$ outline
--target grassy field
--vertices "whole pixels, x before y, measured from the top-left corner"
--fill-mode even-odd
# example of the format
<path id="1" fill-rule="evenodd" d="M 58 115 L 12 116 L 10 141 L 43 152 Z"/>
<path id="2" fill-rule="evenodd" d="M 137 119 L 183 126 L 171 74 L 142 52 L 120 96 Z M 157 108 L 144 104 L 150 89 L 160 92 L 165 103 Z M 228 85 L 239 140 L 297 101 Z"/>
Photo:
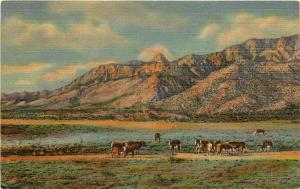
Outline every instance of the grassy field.
<path id="1" fill-rule="evenodd" d="M 18 159 L 11 161 L 1 161 L 2 171 L 2 187 L 15 188 L 295 188 L 300 187 L 300 160 L 284 157 L 272 159 L 246 157 L 247 153 L 242 158 L 236 157 L 231 158 L 214 156 L 209 157 L 204 155 L 201 159 L 197 154 L 188 154 L 195 158 L 185 158 L 185 154 L 179 154 L 175 156 L 171 156 L 166 140 L 178 138 L 183 142 L 183 153 L 194 153 L 193 140 L 200 137 L 209 140 L 226 140 L 245 141 L 247 145 L 247 152 L 253 152 L 258 151 L 257 145 L 264 140 L 272 140 L 274 144 L 273 151 L 300 151 L 300 127 L 299 122 L 281 121 L 248 122 L 234 123 L 193 123 L 171 122 L 145 122 L 81 120 L 2 120 L 1 133 L 2 141 L 1 148 L 10 148 L 24 146 L 37 146 L 41 147 L 66 145 L 70 146 L 98 148 L 97 153 L 108 153 L 111 140 L 125 141 L 130 140 L 143 140 L 147 141 L 147 147 L 143 149 L 142 153 L 155 158 L 133 158 L 129 157 L 125 159 L 89 158 L 82 157 L 75 159 L 54 159 L 34 160 L 36 156 L 32 156 L 33 159 Z M 267 129 L 267 135 L 254 137 L 251 133 L 258 128 Z M 159 144 L 153 141 L 154 132 L 161 132 L 163 141 Z"/>
<path id="2" fill-rule="evenodd" d="M 42 161 L 20 161 L 6 162 L 2 163 L 2 187 L 7 186 L 10 188 L 295 188 L 300 187 L 300 161 L 294 160 L 187 160 L 179 158 L 170 158 L 166 159 L 146 159 L 142 160 L 138 159 L 117 160 L 81 159 L 72 160 Z"/>
<path id="3" fill-rule="evenodd" d="M 300 150 L 300 124 L 287 121 L 250 122 L 232 123 L 200 123 L 156 122 L 137 122 L 105 121 L 73 120 L 75 121 L 45 120 L 2 120 L 2 147 L 35 146 L 53 146 L 58 145 L 81 146 L 102 147 L 100 152 L 105 153 L 109 152 L 109 147 L 112 140 L 122 141 L 135 140 L 145 140 L 148 145 L 146 149 L 146 153 L 164 153 L 168 151 L 167 141 L 170 139 L 181 139 L 184 152 L 194 152 L 194 140 L 201 137 L 204 140 L 214 140 L 243 141 L 247 142 L 247 151 L 258 151 L 257 143 L 259 144 L 264 140 L 272 140 L 274 143 L 274 151 Z M 264 136 L 253 137 L 252 132 L 258 128 L 265 129 L 268 133 Z M 159 145 L 153 141 L 153 134 L 159 131 L 162 135 L 162 141 Z"/>

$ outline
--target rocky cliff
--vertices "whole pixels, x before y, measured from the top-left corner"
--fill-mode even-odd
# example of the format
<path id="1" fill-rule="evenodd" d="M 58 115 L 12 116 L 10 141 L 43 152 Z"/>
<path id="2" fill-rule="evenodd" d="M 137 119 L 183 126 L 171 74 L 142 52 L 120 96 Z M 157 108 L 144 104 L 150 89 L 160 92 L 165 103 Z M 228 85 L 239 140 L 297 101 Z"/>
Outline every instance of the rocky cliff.
<path id="1" fill-rule="evenodd" d="M 188 55 L 171 62 L 160 53 L 149 62 L 137 61 L 131 61 L 127 63 L 103 65 L 92 69 L 65 86 L 52 91 L 41 91 L 29 93 L 28 92 L 8 94 L 2 94 L 2 108 L 29 107 L 47 109 L 78 108 L 122 108 L 140 105 L 161 110 L 187 112 L 191 114 L 208 114 L 230 112 L 257 112 L 267 110 L 276 110 L 286 108 L 287 106 L 300 104 L 300 34 L 273 39 L 250 39 L 241 44 L 229 47 L 220 52 L 203 55 Z"/>

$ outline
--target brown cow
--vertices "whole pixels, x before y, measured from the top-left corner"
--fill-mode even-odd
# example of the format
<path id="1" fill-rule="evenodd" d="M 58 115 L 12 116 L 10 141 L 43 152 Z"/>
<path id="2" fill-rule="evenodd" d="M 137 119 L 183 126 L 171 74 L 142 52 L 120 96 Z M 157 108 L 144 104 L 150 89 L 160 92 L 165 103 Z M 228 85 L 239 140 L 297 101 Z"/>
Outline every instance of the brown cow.
<path id="1" fill-rule="evenodd" d="M 200 139 L 196 139 L 195 141 L 196 149 L 196 153 L 200 154 L 198 153 L 203 152 L 208 149 L 208 146 L 206 146 L 210 143 L 213 144 L 213 142 L 211 141 L 205 141 Z M 213 146 L 212 147 L 213 149 Z"/>
<path id="2" fill-rule="evenodd" d="M 254 134 L 252 135 L 256 136 L 260 134 L 265 135 L 266 131 L 262 129 L 258 129 L 252 133 Z"/>
<path id="3" fill-rule="evenodd" d="M 244 142 L 238 142 L 232 141 L 234 142 L 229 142 L 230 146 L 231 145 L 233 150 L 240 149 L 242 153 L 243 153 L 246 147 L 246 143 Z"/>
<path id="4" fill-rule="evenodd" d="M 161 134 L 160 133 L 155 133 L 154 136 L 155 143 L 156 142 L 160 143 L 161 138 Z"/>
<path id="5" fill-rule="evenodd" d="M 221 141 L 220 140 L 213 142 L 214 141 L 209 141 L 212 143 L 212 147 L 211 152 L 214 152 L 212 153 L 216 152 L 216 145 L 220 143 L 225 143 L 225 141 Z"/>
<path id="6" fill-rule="evenodd" d="M 181 148 L 181 144 L 180 140 L 174 139 L 176 140 L 169 140 L 169 145 L 171 149 L 172 153 L 173 155 L 176 148 L 177 150 L 180 154 Z"/>
<path id="7" fill-rule="evenodd" d="M 125 153 L 124 152 L 124 156 L 125 158 L 128 153 L 132 153 L 132 155 L 133 157 L 136 150 L 138 152 L 135 154 L 139 154 L 139 150 L 142 146 L 146 146 L 146 142 L 144 141 L 128 141 L 123 148 L 123 149 Z"/>
<path id="8" fill-rule="evenodd" d="M 111 146 L 111 154 L 113 158 L 114 156 L 112 155 L 117 154 L 117 156 L 118 158 L 121 153 L 122 151 L 123 153 L 123 148 L 125 145 L 125 143 L 123 142 L 112 141 Z"/>
<path id="9" fill-rule="evenodd" d="M 266 141 L 262 141 L 264 142 L 260 145 L 257 146 L 261 146 L 261 150 L 263 151 L 267 151 L 266 152 L 271 150 L 271 149 L 273 146 L 273 142 L 270 140 L 264 140 Z"/>
<path id="10" fill-rule="evenodd" d="M 217 155 L 221 154 L 223 150 L 227 150 L 225 151 L 232 150 L 233 149 L 231 145 L 227 142 L 220 142 L 222 143 L 218 143 L 216 146 L 216 149 Z"/>
<path id="11" fill-rule="evenodd" d="M 213 142 L 209 142 L 207 145 L 207 152 L 209 156 L 212 151 L 213 153 L 214 148 L 213 150 L 214 146 L 214 143 Z"/>

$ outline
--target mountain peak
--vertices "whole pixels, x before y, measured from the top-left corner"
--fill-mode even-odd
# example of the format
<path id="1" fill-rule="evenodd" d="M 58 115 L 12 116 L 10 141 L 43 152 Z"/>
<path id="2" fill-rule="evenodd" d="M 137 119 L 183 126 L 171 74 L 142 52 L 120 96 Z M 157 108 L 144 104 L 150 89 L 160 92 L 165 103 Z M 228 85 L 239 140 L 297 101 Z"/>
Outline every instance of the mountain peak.
<path id="1" fill-rule="evenodd" d="M 152 59 L 152 62 L 158 62 L 166 64 L 170 62 L 169 61 L 162 53 L 160 53 L 156 54 Z"/>

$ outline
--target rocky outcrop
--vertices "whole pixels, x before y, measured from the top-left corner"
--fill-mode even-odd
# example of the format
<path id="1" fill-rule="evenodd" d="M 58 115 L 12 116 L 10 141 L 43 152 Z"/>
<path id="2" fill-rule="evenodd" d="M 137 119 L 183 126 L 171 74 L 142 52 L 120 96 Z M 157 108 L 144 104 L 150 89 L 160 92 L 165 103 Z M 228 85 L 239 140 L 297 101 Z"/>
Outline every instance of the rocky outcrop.
<path id="1" fill-rule="evenodd" d="M 49 109 L 72 108 L 89 108 L 93 107 L 106 108 L 122 108 L 142 105 L 148 107 L 162 109 L 169 111 L 179 111 L 192 114 L 210 114 L 228 112 L 257 112 L 267 110 L 276 110 L 284 108 L 290 105 L 300 105 L 300 52 L 300 35 L 271 39 L 250 39 L 241 44 L 231 46 L 222 51 L 203 55 L 188 55 L 171 62 L 162 54 L 156 55 L 151 61 L 147 62 L 136 60 L 121 64 L 102 65 L 92 69 L 65 86 L 52 91 L 25 92 L 1 95 L 3 108 L 30 107 Z"/>

